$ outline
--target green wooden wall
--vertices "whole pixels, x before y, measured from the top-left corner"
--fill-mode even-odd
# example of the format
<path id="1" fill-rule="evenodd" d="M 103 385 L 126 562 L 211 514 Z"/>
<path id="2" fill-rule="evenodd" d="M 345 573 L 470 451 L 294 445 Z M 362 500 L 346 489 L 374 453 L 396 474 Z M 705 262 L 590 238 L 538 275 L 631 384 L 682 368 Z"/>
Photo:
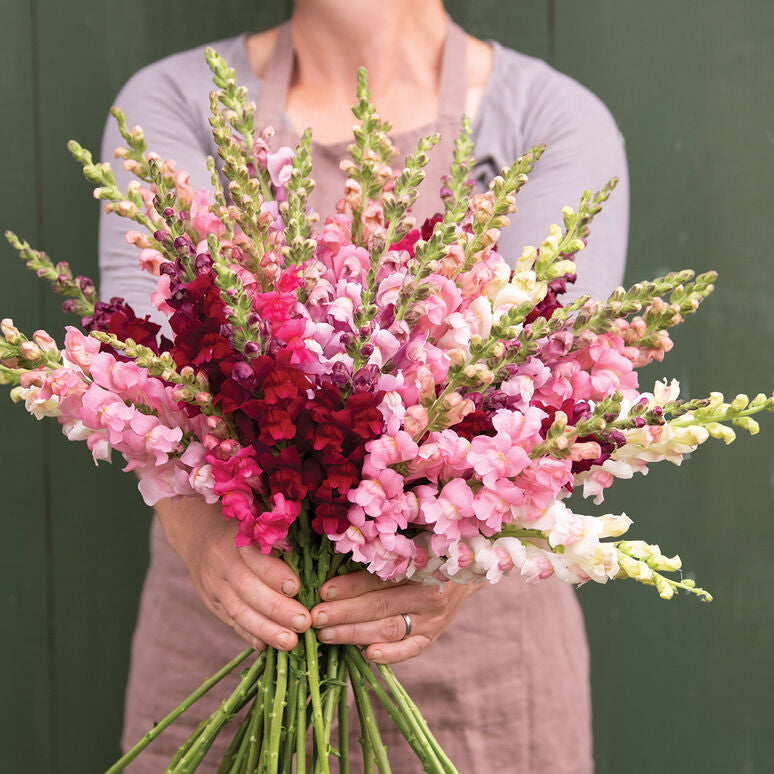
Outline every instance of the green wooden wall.
<path id="1" fill-rule="evenodd" d="M 632 182 L 629 282 L 679 267 L 720 270 L 717 294 L 676 336 L 677 350 L 646 377 L 672 374 L 695 395 L 719 388 L 729 394 L 773 385 L 774 317 L 767 316 L 772 289 L 774 110 L 770 81 L 774 66 L 774 6 L 767 0 L 648 0 L 489 0 L 448 3 L 452 15 L 471 32 L 543 58 L 591 88 L 608 104 L 626 137 Z M 771 648 L 774 631 L 771 547 L 774 543 L 774 418 L 768 418 L 763 437 L 741 438 L 729 451 L 710 444 L 679 470 L 661 465 L 647 477 L 621 484 L 609 508 L 627 510 L 645 534 L 682 553 L 685 564 L 716 596 L 709 607 L 684 598 L 664 604 L 649 590 L 623 585 L 580 589 L 593 653 L 596 753 L 599 773 L 714 772 L 729 774 L 771 771 L 774 754 Z M 86 450 L 66 443 L 55 424 L 38 424 L 4 399 L 0 404 L 3 513 L 0 574 L 0 772 L 100 772 L 117 753 L 129 643 L 145 563 L 149 514 L 119 469 L 94 469 Z M 0 5 L 0 222 L 84 273 L 96 274 L 96 207 L 64 145 L 71 136 L 97 149 L 107 107 L 123 82 L 140 66 L 172 52 L 247 29 L 259 30 L 285 19 L 291 3 L 251 0 L 209 1 L 1 0 Z M 29 331 L 43 324 L 55 333 L 64 321 L 57 304 L 5 247 L 1 247 L 0 312 Z"/>

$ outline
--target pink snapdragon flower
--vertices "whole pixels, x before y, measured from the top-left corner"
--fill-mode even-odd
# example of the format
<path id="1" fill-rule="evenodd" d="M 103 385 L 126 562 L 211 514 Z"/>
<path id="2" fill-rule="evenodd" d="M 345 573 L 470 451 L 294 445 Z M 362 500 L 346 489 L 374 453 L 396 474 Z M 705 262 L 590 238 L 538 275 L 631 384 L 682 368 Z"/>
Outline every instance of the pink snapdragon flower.
<path id="1" fill-rule="evenodd" d="M 421 516 L 424 522 L 432 526 L 434 532 L 451 540 L 472 536 L 479 533 L 473 505 L 474 493 L 463 479 L 454 479 L 445 485 L 435 497 L 433 487 L 419 486 L 415 490 L 419 499 Z"/>
<path id="2" fill-rule="evenodd" d="M 515 444 L 509 433 L 499 432 L 493 437 L 487 436 L 477 436 L 473 438 L 466 458 L 487 488 L 495 489 L 500 478 L 513 478 L 523 471 L 530 463 L 529 454 L 520 446 Z"/>
<path id="3" fill-rule="evenodd" d="M 292 171 L 292 160 L 294 156 L 294 152 L 290 147 L 282 146 L 275 153 L 266 153 L 266 167 L 273 185 L 278 188 L 284 188 L 290 180 Z"/>
<path id="4" fill-rule="evenodd" d="M 301 503 L 286 499 L 282 493 L 272 494 L 273 508 L 259 514 L 253 526 L 253 537 L 264 554 L 270 553 L 274 547 L 286 540 L 290 526 L 301 513 Z"/>
<path id="5" fill-rule="evenodd" d="M 411 435 L 402 429 L 393 434 L 385 434 L 367 443 L 365 448 L 369 452 L 370 462 L 376 469 L 383 469 L 389 466 L 410 460 L 416 456 L 418 448 Z"/>
<path id="6" fill-rule="evenodd" d="M 206 189 L 198 189 L 193 195 L 190 211 L 190 217 L 191 223 L 199 236 L 200 240 L 205 240 L 207 235 L 211 233 L 219 237 L 225 232 L 225 226 L 218 216 L 212 213 L 209 208 L 209 191 Z"/>
<path id="7" fill-rule="evenodd" d="M 467 457 L 471 442 L 459 436 L 452 429 L 446 429 L 442 431 L 430 433 L 427 438 L 418 449 L 414 459 L 409 461 L 407 481 L 425 477 L 436 484 L 440 478 L 447 479 L 458 477 L 465 477 L 471 470 L 471 464 Z"/>
<path id="8" fill-rule="evenodd" d="M 550 457 L 540 457 L 530 462 L 512 482 L 524 492 L 524 501 L 520 504 L 514 506 L 514 515 L 525 524 L 529 524 L 540 518 L 545 510 L 554 500 L 567 493 L 562 491 L 567 487 L 572 486 L 573 480 L 570 460 L 561 460 Z"/>
<path id="9" fill-rule="evenodd" d="M 403 479 L 398 473 L 388 468 L 379 471 L 375 477 L 362 480 L 357 487 L 347 492 L 347 499 L 352 503 L 360 506 L 367 515 L 373 518 L 378 518 L 388 507 L 388 502 L 403 493 Z"/>
<path id="10" fill-rule="evenodd" d="M 65 344 L 64 353 L 67 361 L 78 366 L 88 375 L 90 367 L 93 358 L 100 350 L 100 343 L 93 337 L 84 335 L 81 331 L 72 326 L 66 326 Z"/>
<path id="11" fill-rule="evenodd" d="M 140 251 L 139 264 L 141 270 L 145 271 L 154 276 L 160 276 L 160 266 L 168 260 L 158 250 L 147 248 Z"/>

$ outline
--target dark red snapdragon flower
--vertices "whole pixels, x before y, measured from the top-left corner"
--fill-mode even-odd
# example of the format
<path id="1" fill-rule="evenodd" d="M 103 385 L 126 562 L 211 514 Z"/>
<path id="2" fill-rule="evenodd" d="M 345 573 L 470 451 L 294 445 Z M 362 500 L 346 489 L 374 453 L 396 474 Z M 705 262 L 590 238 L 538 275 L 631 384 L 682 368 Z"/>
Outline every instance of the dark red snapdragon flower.
<path id="1" fill-rule="evenodd" d="M 171 348 L 171 343 L 164 336 L 159 343 L 158 336 L 160 326 L 150 321 L 149 316 L 139 318 L 129 304 L 123 299 L 119 297 L 112 297 L 109 303 L 99 301 L 95 302 L 94 315 L 81 318 L 81 324 L 88 331 L 100 331 L 113 334 L 123 341 L 130 337 L 137 343 L 149 348 L 156 354 Z"/>
<path id="2" fill-rule="evenodd" d="M 567 292 L 567 283 L 575 283 L 577 276 L 576 274 L 568 274 L 550 281 L 549 281 L 546 295 L 540 303 L 530 312 L 525 321 L 526 323 L 530 323 L 539 317 L 549 319 L 556 309 L 562 308 L 563 304 L 558 297 Z"/>

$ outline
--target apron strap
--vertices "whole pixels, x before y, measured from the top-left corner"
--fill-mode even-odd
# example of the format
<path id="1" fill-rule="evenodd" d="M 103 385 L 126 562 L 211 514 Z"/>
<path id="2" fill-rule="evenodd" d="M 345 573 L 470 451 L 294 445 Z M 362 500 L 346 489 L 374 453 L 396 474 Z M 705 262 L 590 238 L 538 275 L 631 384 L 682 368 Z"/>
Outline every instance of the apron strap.
<path id="1" fill-rule="evenodd" d="M 292 75 L 295 55 L 290 32 L 290 25 L 289 21 L 280 25 L 264 76 L 261 83 L 255 118 L 255 125 L 259 131 L 269 124 L 277 131 L 282 127 L 287 95 Z"/>
<path id="2" fill-rule="evenodd" d="M 467 41 L 466 32 L 447 15 L 447 33 L 442 55 L 439 90 L 439 119 L 448 119 L 459 122 L 465 109 L 467 86 Z"/>

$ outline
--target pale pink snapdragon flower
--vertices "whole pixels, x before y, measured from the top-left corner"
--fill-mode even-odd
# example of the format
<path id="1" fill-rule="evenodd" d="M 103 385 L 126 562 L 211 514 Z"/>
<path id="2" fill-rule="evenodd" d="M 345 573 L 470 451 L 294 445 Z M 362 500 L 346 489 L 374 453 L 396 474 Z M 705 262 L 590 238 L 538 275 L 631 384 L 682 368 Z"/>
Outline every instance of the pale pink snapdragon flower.
<path id="1" fill-rule="evenodd" d="M 421 516 L 424 523 L 430 525 L 435 533 L 451 540 L 478 535 L 478 524 L 473 507 L 474 495 L 467 482 L 461 479 L 454 479 L 443 486 L 436 496 L 433 492 L 434 488 L 426 486 L 415 487 L 415 491 L 419 499 Z"/>
<path id="2" fill-rule="evenodd" d="M 509 434 L 505 432 L 498 432 L 494 437 L 481 435 L 473 438 L 466 458 L 486 488 L 496 489 L 498 480 L 504 478 L 513 478 L 530 465 L 530 458 L 528 452 L 523 448 L 515 443 Z"/>
<path id="3" fill-rule="evenodd" d="M 385 434 L 367 443 L 365 448 L 369 455 L 371 464 L 377 469 L 384 469 L 392 465 L 410 460 L 416 456 L 418 448 L 412 436 L 404 430 L 399 430 L 393 434 Z"/>

